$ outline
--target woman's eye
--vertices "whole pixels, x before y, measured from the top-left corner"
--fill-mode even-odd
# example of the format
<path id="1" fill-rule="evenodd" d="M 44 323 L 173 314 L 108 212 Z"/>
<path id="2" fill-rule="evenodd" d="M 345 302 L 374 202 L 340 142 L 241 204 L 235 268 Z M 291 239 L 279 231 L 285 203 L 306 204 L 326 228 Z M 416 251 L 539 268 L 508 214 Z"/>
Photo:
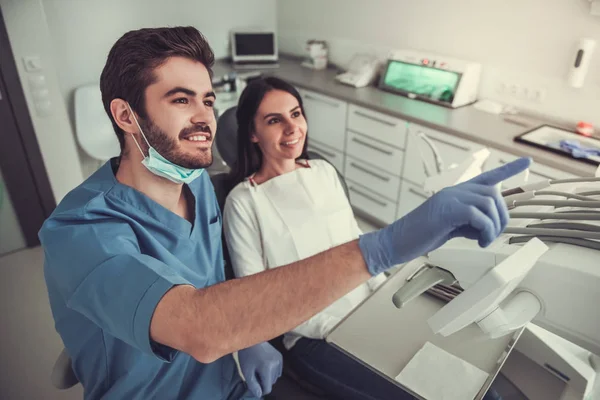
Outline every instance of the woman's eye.
<path id="1" fill-rule="evenodd" d="M 269 120 L 268 119 L 268 123 L 269 125 L 279 122 L 279 119 L 278 118 L 274 118 Z"/>
<path id="2" fill-rule="evenodd" d="M 300 115 L 301 117 L 301 112 L 297 111 L 295 112 L 291 115 L 295 118 L 299 117 Z"/>
<path id="3" fill-rule="evenodd" d="M 182 104 L 188 104 L 188 99 L 186 98 L 178 98 L 174 100 L 173 99 L 173 103 Z"/>

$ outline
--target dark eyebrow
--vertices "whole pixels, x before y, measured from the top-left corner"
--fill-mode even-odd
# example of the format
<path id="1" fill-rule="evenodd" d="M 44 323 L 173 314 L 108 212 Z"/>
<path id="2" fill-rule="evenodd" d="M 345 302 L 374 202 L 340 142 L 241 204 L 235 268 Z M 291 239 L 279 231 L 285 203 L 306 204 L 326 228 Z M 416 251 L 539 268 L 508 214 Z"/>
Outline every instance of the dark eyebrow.
<path id="1" fill-rule="evenodd" d="M 281 116 L 281 114 L 279 113 L 271 113 L 266 115 L 265 115 L 263 119 L 268 119 L 266 118 L 277 116 Z M 290 113 L 295 111 L 301 107 L 299 105 L 290 110 Z"/>
<path id="2" fill-rule="evenodd" d="M 191 96 L 195 96 L 196 92 L 192 90 L 182 87 L 176 87 L 165 93 L 166 94 L 162 97 L 169 97 L 173 95 L 178 93 L 182 93 Z"/>

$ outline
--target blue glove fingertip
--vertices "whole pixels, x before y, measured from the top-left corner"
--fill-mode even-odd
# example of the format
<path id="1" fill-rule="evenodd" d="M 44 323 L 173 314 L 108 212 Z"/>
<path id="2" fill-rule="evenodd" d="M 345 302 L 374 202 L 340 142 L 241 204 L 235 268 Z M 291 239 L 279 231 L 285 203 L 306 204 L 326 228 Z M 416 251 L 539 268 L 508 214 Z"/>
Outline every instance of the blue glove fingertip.
<path id="1" fill-rule="evenodd" d="M 247 385 L 249 390 L 255 397 L 260 398 L 262 397 L 262 390 L 260 386 L 257 382 L 255 377 L 251 377 L 253 378 L 247 381 Z"/>
<path id="2" fill-rule="evenodd" d="M 473 178 L 467 182 L 492 186 L 520 173 L 530 167 L 531 163 L 531 158 L 519 158 L 519 159 L 489 171 L 483 173 Z"/>

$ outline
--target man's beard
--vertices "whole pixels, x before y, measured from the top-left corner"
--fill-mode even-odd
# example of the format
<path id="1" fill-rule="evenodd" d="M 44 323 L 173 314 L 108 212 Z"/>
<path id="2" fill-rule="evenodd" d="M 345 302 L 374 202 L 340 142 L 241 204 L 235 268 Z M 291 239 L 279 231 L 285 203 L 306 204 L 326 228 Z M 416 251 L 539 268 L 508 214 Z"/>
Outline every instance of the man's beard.
<path id="1" fill-rule="evenodd" d="M 149 119 L 139 120 L 142 129 L 150 145 L 163 157 L 173 163 L 179 166 L 190 169 L 197 169 L 206 168 L 212 165 L 213 159 L 211 149 L 197 149 L 197 153 L 193 154 L 188 154 L 177 150 L 178 146 L 177 140 L 170 137 L 161 129 Z M 192 133 L 201 132 L 208 133 L 212 139 L 212 133 L 210 127 L 206 125 L 196 125 L 182 129 L 178 137 L 182 138 Z M 148 146 L 145 140 L 141 140 L 140 144 L 146 155 L 148 151 Z"/>

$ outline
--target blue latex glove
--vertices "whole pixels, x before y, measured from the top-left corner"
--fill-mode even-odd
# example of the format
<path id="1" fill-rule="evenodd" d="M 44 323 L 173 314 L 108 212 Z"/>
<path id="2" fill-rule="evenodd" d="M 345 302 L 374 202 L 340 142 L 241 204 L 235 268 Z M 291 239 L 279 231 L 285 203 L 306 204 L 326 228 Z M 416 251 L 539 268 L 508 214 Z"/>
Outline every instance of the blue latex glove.
<path id="1" fill-rule="evenodd" d="M 573 157 L 578 158 L 586 158 L 592 156 L 600 156 L 600 149 L 591 147 L 587 147 L 583 145 L 577 140 L 562 140 L 558 143 L 560 148 L 571 153 Z"/>
<path id="2" fill-rule="evenodd" d="M 414 259 L 436 249 L 452 238 L 461 237 L 477 240 L 481 247 L 487 247 L 501 234 L 509 220 L 508 211 L 500 191 L 495 185 L 527 169 L 532 161 L 528 158 L 522 158 L 503 166 L 480 175 L 466 182 L 446 188 L 435 194 L 420 206 L 402 218 L 380 230 L 362 235 L 359 239 L 359 244 L 370 274 L 376 275 L 391 267 Z"/>
<path id="3" fill-rule="evenodd" d="M 246 380 L 248 388 L 252 394 L 258 398 L 270 393 L 275 382 L 282 375 L 283 362 L 282 355 L 272 346 L 268 343 L 264 342 L 239 351 L 238 356 L 241 370 Z"/>

